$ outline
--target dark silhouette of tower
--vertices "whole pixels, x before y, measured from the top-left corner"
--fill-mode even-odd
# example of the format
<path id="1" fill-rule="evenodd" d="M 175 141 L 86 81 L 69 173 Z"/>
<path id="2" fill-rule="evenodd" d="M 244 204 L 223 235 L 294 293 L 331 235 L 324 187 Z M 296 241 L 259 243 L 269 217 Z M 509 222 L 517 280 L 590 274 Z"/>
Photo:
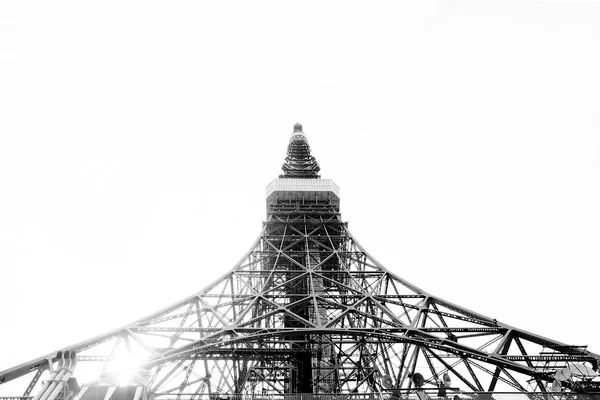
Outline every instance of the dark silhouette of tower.
<path id="1" fill-rule="evenodd" d="M 320 179 L 319 168 L 300 124 L 294 125 L 281 175 L 267 186 L 266 217 L 261 234 L 243 259 L 221 278 L 195 294 L 131 324 L 7 370 L 0 372 L 0 384 L 22 379 L 24 396 L 35 394 L 35 400 L 68 399 L 76 395 L 82 400 L 162 398 L 193 399 L 209 396 L 290 396 L 296 393 L 329 394 L 367 393 L 395 400 L 413 390 L 420 398 L 455 395 L 464 392 L 554 392 L 587 393 L 598 391 L 598 355 L 581 346 L 571 346 L 508 325 L 442 299 L 415 286 L 383 267 L 362 248 L 341 218 L 339 189 L 332 180 Z M 93 381 L 76 382 L 80 369 L 92 364 L 98 370 Z"/>

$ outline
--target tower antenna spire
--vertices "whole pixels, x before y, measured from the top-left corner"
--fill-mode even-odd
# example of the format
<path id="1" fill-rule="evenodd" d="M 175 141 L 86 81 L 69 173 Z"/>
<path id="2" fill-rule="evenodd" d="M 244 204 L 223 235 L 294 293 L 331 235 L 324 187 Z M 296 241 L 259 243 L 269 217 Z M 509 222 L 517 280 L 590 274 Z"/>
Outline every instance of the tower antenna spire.
<path id="1" fill-rule="evenodd" d="M 320 168 L 315 158 L 311 153 L 311 150 L 305 133 L 303 133 L 303 128 L 300 123 L 296 123 L 292 132 L 288 146 L 285 161 L 282 167 L 283 173 L 279 178 L 292 178 L 315 179 L 320 178 L 319 172 Z"/>

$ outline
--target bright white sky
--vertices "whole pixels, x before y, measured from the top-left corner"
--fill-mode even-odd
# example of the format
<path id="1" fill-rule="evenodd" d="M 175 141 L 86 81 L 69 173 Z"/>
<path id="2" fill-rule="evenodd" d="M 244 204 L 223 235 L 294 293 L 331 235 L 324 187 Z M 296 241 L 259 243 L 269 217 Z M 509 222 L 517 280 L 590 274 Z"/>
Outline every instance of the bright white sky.
<path id="1" fill-rule="evenodd" d="M 301 122 L 325 178 L 331 178 L 342 188 L 342 215 L 361 244 L 387 268 L 429 292 L 499 320 L 571 344 L 589 344 L 592 351 L 600 352 L 598 309 L 598 271 L 600 257 L 600 3 L 506 1 L 388 2 L 327 2 L 63 1 L 1 1 L 0 6 L 0 307 L 0 370 L 131 322 L 200 289 L 232 267 L 254 243 L 264 219 L 264 187 L 280 173 L 293 123 Z"/>

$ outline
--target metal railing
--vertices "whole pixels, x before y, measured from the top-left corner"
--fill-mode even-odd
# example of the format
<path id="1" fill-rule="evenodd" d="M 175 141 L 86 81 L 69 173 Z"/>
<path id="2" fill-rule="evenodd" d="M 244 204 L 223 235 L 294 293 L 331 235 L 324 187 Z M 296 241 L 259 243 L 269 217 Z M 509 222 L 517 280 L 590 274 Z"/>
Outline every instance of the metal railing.
<path id="1" fill-rule="evenodd" d="M 155 393 L 156 400 L 423 400 L 414 391 L 401 393 L 399 396 L 388 393 L 362 393 L 340 394 L 303 394 L 299 393 L 287 394 L 268 394 L 264 395 L 258 394 L 204 394 L 182 393 L 178 395 Z M 551 393 L 529 392 L 470 392 L 450 393 L 443 397 L 437 396 L 437 391 L 426 394 L 425 398 L 432 400 L 600 400 L 600 393 Z"/>
<path id="2" fill-rule="evenodd" d="M 422 400 L 414 391 L 401 393 L 399 397 L 388 393 L 362 393 L 340 394 L 304 394 L 300 393 L 284 394 L 269 394 L 265 395 L 257 394 L 206 394 L 182 393 L 177 395 L 162 393 L 156 393 L 151 397 L 157 400 Z M 529 392 L 462 392 L 458 394 L 450 393 L 444 397 L 440 397 L 432 392 L 427 394 L 426 398 L 432 400 L 600 400 L 600 393 L 551 393 Z M 4 397 L 0 396 L 0 400 L 31 400 L 32 396 L 10 396 Z"/>
<path id="3" fill-rule="evenodd" d="M 5 397 L 0 396 L 0 400 L 28 400 L 33 398 L 33 396 L 3 396 Z"/>

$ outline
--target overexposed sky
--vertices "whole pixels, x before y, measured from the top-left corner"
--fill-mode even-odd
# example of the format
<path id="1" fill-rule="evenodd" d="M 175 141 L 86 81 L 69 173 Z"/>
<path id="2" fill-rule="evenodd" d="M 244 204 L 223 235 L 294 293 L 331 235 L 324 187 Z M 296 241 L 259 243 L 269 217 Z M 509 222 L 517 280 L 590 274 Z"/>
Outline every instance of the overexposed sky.
<path id="1" fill-rule="evenodd" d="M 293 123 L 301 122 L 324 176 L 340 185 L 342 215 L 360 244 L 390 270 L 431 293 L 504 322 L 570 344 L 587 344 L 599 354 L 598 275 L 600 260 L 600 2 L 460 1 L 413 2 L 291 1 L 252 2 L 146 1 L 0 1 L 0 355 L 0 370 L 126 324 L 197 291 L 233 267 L 255 241 L 265 217 L 264 187 L 280 173 Z"/>

